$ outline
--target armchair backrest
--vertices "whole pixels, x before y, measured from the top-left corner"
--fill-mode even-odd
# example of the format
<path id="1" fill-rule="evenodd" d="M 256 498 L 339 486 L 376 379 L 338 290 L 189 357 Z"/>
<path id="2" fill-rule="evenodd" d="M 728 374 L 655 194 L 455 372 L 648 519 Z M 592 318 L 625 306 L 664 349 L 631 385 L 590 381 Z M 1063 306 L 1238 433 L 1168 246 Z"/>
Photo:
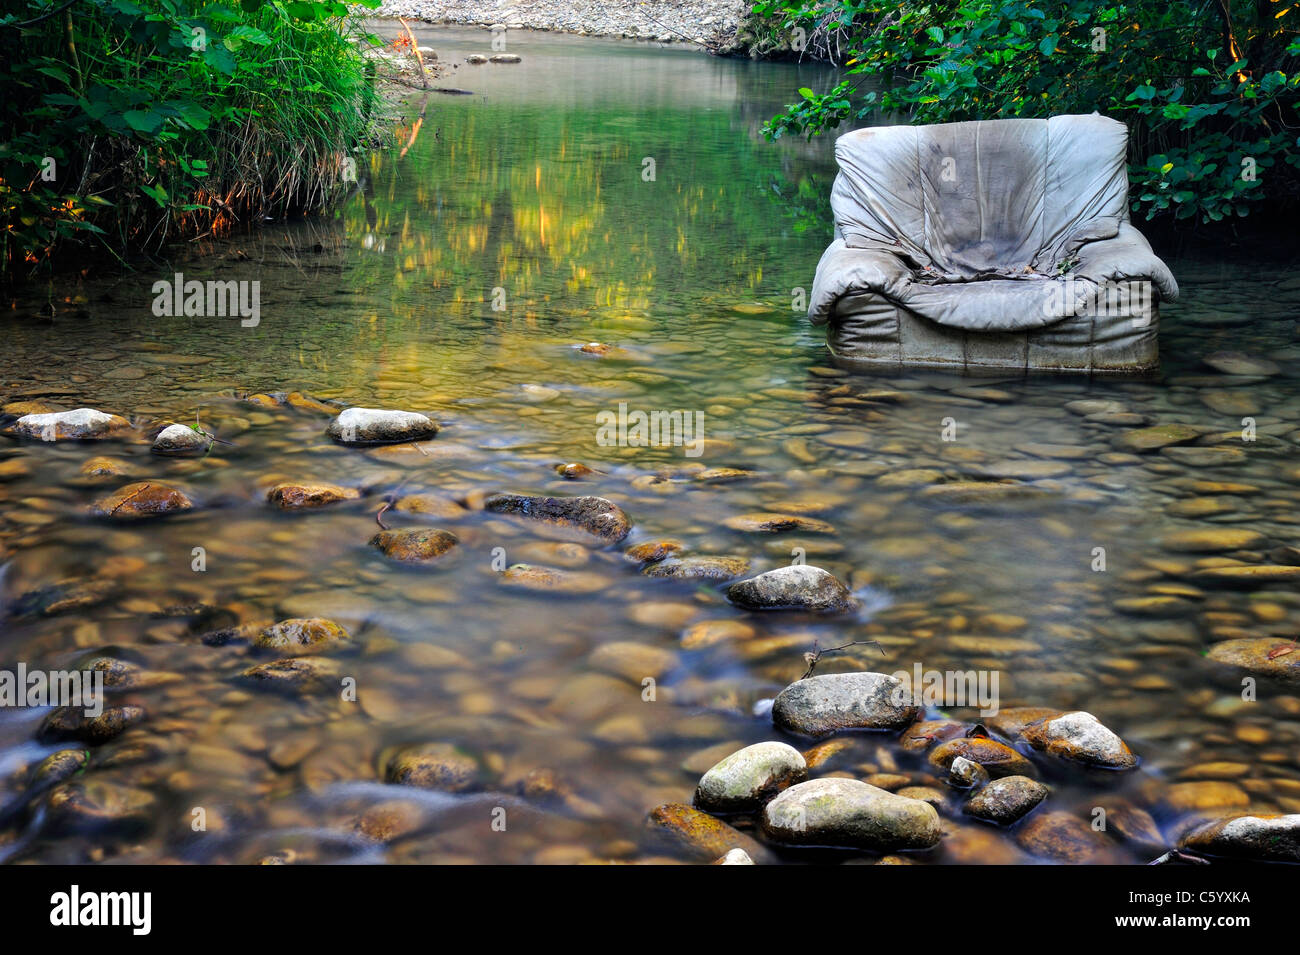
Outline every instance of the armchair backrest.
<path id="1" fill-rule="evenodd" d="M 831 203 L 838 233 L 853 247 L 892 247 L 920 265 L 931 265 L 941 273 L 967 275 L 990 270 L 1019 271 L 1032 264 L 1048 267 L 1060 259 L 1069 239 L 1086 228 L 1107 235 L 1127 220 L 1127 129 L 1121 122 L 1094 114 L 930 125 L 862 128 L 839 137 L 834 148 L 840 169 L 832 191 Z"/>

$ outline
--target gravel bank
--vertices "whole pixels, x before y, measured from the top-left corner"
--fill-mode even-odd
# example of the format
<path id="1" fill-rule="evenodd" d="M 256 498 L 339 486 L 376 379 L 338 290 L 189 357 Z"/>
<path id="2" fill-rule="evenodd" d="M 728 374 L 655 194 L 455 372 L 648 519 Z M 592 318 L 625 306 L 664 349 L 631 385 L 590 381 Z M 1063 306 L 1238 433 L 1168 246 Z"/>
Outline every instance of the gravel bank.
<path id="1" fill-rule="evenodd" d="M 477 25 L 502 24 L 513 29 L 523 28 L 558 31 L 589 35 L 653 38 L 661 42 L 686 42 L 715 45 L 732 39 L 750 7 L 749 0 L 583 0 L 388 0 L 377 12 L 378 16 L 402 17 L 432 22 Z"/>

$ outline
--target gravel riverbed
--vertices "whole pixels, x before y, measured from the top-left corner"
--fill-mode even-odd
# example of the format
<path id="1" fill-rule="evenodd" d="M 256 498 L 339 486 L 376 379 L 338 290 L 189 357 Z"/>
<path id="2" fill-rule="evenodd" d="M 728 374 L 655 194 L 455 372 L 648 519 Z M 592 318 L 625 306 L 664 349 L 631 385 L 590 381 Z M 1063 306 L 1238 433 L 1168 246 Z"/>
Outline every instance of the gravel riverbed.
<path id="1" fill-rule="evenodd" d="M 512 29 L 538 29 L 592 35 L 652 38 L 662 42 L 683 42 L 702 43 L 732 38 L 750 8 L 748 0 L 566 0 L 490 0 L 481 3 L 467 0 L 389 0 L 377 12 L 378 16 L 411 18 L 431 22 L 489 26 L 500 24 Z"/>

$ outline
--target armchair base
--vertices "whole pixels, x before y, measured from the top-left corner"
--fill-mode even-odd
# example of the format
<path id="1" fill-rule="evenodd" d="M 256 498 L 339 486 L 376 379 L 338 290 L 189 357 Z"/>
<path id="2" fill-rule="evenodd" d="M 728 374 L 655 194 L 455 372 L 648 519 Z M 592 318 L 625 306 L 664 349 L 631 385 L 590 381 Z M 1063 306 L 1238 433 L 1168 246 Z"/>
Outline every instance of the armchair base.
<path id="1" fill-rule="evenodd" d="M 873 292 L 846 295 L 837 301 L 829 321 L 828 346 L 838 365 L 847 366 L 922 366 L 976 373 L 982 371 L 1058 372 L 1106 375 L 1130 375 L 1148 373 L 1158 366 L 1158 305 L 1149 301 L 1138 309 L 1122 298 L 1093 313 L 1076 315 L 1044 327 L 1020 332 L 974 332 L 935 323 Z"/>

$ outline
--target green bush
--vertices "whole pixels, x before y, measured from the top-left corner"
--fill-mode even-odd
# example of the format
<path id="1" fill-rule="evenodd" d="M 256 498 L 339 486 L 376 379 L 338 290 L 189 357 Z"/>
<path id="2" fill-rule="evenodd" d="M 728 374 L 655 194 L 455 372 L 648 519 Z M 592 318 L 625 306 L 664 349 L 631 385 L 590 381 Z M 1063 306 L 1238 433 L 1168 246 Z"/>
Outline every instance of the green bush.
<path id="1" fill-rule="evenodd" d="M 1018 0 L 938 0 L 929 3 L 864 0 L 760 0 L 754 13 L 801 37 L 809 47 L 844 49 L 845 78 L 826 95 L 800 89 L 801 98 L 764 128 L 771 138 L 790 131 L 813 135 L 847 122 L 856 124 L 882 116 L 902 116 L 923 123 L 1097 112 L 1125 121 L 1130 129 L 1131 204 L 1135 212 L 1207 221 L 1247 215 L 1252 205 L 1265 200 L 1292 205 L 1300 194 L 1300 140 L 1297 135 L 1300 94 L 1300 5 L 1289 0 L 1203 0 L 1199 3 L 1101 0 L 1065 0 L 1052 4 Z"/>
<path id="2" fill-rule="evenodd" d="M 114 253 L 161 244 L 169 235 L 193 235 L 237 221 L 249 221 L 320 207 L 341 188 L 353 149 L 363 142 L 373 111 L 375 92 L 359 42 L 379 42 L 356 33 L 343 3 L 314 0 L 231 0 L 227 3 L 190 0 L 25 0 L 18 11 L 0 17 L 0 110 L 6 134 L 0 145 L 0 214 L 4 226 L 0 273 L 7 280 L 34 272 L 64 242 L 93 238 Z M 377 7 L 379 0 L 359 0 L 366 7 Z"/>

